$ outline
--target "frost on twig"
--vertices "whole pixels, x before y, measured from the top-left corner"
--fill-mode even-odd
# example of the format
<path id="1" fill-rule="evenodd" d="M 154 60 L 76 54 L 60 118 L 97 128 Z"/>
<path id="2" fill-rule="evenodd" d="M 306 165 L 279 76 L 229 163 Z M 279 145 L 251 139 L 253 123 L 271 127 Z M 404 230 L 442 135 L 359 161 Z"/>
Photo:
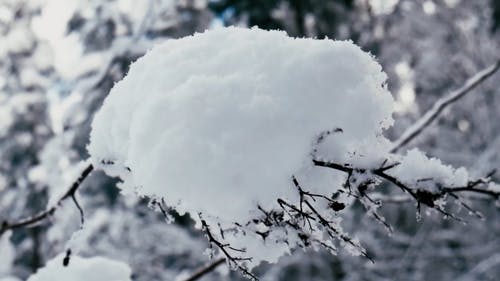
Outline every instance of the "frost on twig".
<path id="1" fill-rule="evenodd" d="M 218 250 L 222 252 L 226 259 L 230 267 L 240 270 L 245 276 L 253 280 L 258 280 L 258 278 L 250 272 L 250 270 L 243 263 L 246 261 L 250 261 L 253 259 L 250 257 L 246 257 L 241 255 L 246 253 L 246 249 L 238 249 L 233 247 L 229 244 L 220 241 L 215 237 L 206 221 L 202 217 L 200 213 L 199 215 L 202 225 L 202 229 L 205 233 L 209 242 L 209 246 L 211 249 L 214 245 Z M 223 230 L 220 229 L 222 237 L 223 235 Z"/>

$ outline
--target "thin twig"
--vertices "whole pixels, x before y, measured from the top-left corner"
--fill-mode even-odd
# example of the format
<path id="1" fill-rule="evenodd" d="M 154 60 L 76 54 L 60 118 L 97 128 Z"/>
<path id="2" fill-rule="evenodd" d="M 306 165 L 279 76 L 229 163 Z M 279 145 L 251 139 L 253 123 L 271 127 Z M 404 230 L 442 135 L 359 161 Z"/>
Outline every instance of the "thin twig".
<path id="1" fill-rule="evenodd" d="M 205 266 L 199 269 L 192 275 L 186 279 L 183 280 L 186 281 L 194 281 L 199 279 L 200 278 L 216 269 L 219 265 L 223 264 L 225 260 L 225 258 L 220 258 Z"/>
<path id="2" fill-rule="evenodd" d="M 243 253 L 247 251 L 243 249 L 237 249 L 232 247 L 228 244 L 225 244 L 216 239 L 212 233 L 209 226 L 205 220 L 201 218 L 201 214 L 199 214 L 200 219 L 202 224 L 202 228 L 206 235 L 209 242 L 210 246 L 215 245 L 225 256 L 229 264 L 237 268 L 247 277 L 252 280 L 258 280 L 258 278 L 254 275 L 243 265 L 241 263 L 246 261 L 250 261 L 253 259 L 250 257 L 233 256 L 229 251 L 231 250 L 236 252 Z"/>
<path id="3" fill-rule="evenodd" d="M 12 222 L 4 221 L 0 226 L 0 236 L 5 232 L 9 230 L 13 230 L 19 228 L 30 227 L 42 222 L 42 221 L 51 216 L 66 199 L 72 198 L 80 212 L 82 225 L 84 220 L 83 213 L 81 208 L 77 202 L 75 196 L 76 192 L 81 185 L 83 181 L 87 178 L 94 168 L 92 164 L 89 164 L 82 172 L 78 179 L 74 182 L 65 194 L 59 199 L 55 205 L 48 209 L 38 214 L 28 218 L 22 219 L 16 222 Z"/>
<path id="4" fill-rule="evenodd" d="M 418 120 L 411 126 L 395 141 L 391 150 L 392 153 L 396 152 L 416 137 L 436 119 L 446 107 L 447 107 L 464 96 L 480 84 L 489 77 L 493 75 L 500 67 L 500 58 L 492 65 L 484 69 L 472 77 L 468 79 L 462 87 L 450 93 L 437 101 L 430 110 L 429 110 Z"/>

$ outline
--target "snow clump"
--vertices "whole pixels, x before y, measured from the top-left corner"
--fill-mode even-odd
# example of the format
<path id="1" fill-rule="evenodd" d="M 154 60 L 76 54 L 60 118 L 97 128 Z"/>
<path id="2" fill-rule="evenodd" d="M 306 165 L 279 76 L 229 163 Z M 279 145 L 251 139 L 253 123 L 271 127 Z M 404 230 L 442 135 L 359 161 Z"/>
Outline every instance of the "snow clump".
<path id="1" fill-rule="evenodd" d="M 122 188 L 144 195 L 163 197 L 168 204 L 196 214 L 200 212 L 234 221 L 250 220 L 249 212 L 259 203 L 264 207 L 272 207 L 278 197 L 288 197 L 296 192 L 291 185 L 291 177 L 310 165 L 313 143 L 319 134 L 339 128 L 344 132 L 332 136 L 334 151 L 350 151 L 361 143 L 379 139 L 383 129 L 392 124 L 393 99 L 385 87 L 386 76 L 381 67 L 373 58 L 351 42 L 289 38 L 285 32 L 238 28 L 234 27 L 214 30 L 176 40 L 170 40 L 154 48 L 132 65 L 127 76 L 115 85 L 93 121 L 89 151 L 94 162 L 110 174 L 119 175 L 126 181 Z M 337 158 L 345 161 L 350 155 L 340 153 Z"/>
<path id="2" fill-rule="evenodd" d="M 285 32 L 231 27 L 216 29 L 160 44 L 132 64 L 126 77 L 115 85 L 94 119 L 88 148 L 93 164 L 112 176 L 118 176 L 124 181 L 120 186 L 123 192 L 160 198 L 180 212 L 189 212 L 201 225 L 200 215 L 212 228 L 213 235 L 239 249 L 245 249 L 251 267 L 263 260 L 274 261 L 295 245 L 292 239 L 280 244 L 281 236 L 289 236 L 285 230 L 272 231 L 262 244 L 261 237 L 236 230 L 220 235 L 218 229 L 234 229 L 235 224 L 244 225 L 258 215 L 257 205 L 266 210 L 276 208 L 278 198 L 294 203 L 298 201 L 298 193 L 292 182 L 292 176 L 312 192 L 329 195 L 341 188 L 346 175 L 332 169 L 313 167 L 312 159 L 349 164 L 353 167 L 369 169 L 378 167 L 389 160 L 394 161 L 418 158 L 420 168 L 430 161 L 434 172 L 421 170 L 421 177 L 438 173 L 440 177 L 456 176 L 451 168 L 416 152 L 402 158 L 390 154 L 391 142 L 381 134 L 393 124 L 394 101 L 386 86 L 386 75 L 373 57 L 349 41 L 320 40 L 288 37 Z M 412 168 L 410 163 L 397 168 L 405 173 Z M 261 231 L 262 224 L 249 232 Z M 340 217 L 331 217 L 332 221 L 340 222 Z M 322 233 L 314 239 L 324 240 Z"/>
<path id="3" fill-rule="evenodd" d="M 108 259 L 109 258 L 99 257 L 85 258 L 77 256 L 72 256 L 68 265 L 64 267 L 63 262 L 65 255 L 64 253 L 47 262 L 46 266 L 40 269 L 34 274 L 29 277 L 26 281 L 52 281 L 56 280 L 75 281 L 131 281 L 131 268 L 125 263 Z"/>

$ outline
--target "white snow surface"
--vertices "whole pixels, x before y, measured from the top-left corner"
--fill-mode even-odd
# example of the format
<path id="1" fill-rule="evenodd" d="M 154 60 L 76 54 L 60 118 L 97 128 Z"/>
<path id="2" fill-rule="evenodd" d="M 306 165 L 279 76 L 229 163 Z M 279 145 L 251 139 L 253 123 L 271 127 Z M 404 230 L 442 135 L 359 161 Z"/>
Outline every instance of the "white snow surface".
<path id="1" fill-rule="evenodd" d="M 349 148 L 367 139 L 375 139 L 392 121 L 393 99 L 384 86 L 386 77 L 380 66 L 373 58 L 351 42 L 290 38 L 284 32 L 237 28 L 222 28 L 176 40 L 170 40 L 156 47 L 132 65 L 128 75 L 114 86 L 94 120 L 89 151 L 96 165 L 102 160 L 112 160 L 119 166 L 129 167 L 132 171 L 124 188 L 136 188 L 140 194 L 162 196 L 170 205 L 178 205 L 188 211 L 201 212 L 220 217 L 230 214 L 233 220 L 247 220 L 249 210 L 254 210 L 257 202 L 266 207 L 273 205 L 276 199 L 295 192 L 291 184 L 291 176 L 308 166 L 315 137 L 324 131 L 342 128 L 344 132 L 335 145 Z"/>
<path id="2" fill-rule="evenodd" d="M 9 273 L 11 270 L 15 257 L 15 250 L 13 246 L 10 241 L 10 238 L 12 234 L 12 231 L 8 231 L 4 233 L 3 233 L 0 238 L 0 278 L 5 277 L 7 277 Z"/>
<path id="3" fill-rule="evenodd" d="M 64 254 L 61 254 L 47 262 L 46 266 L 40 269 L 34 274 L 29 277 L 26 281 L 52 281 L 56 280 L 75 281 L 131 281 L 131 270 L 129 266 L 122 262 L 116 261 L 103 257 L 99 257 L 85 258 L 77 256 L 72 256 L 67 267 L 63 266 Z"/>
<path id="4" fill-rule="evenodd" d="M 435 192 L 439 191 L 439 185 L 446 187 L 455 187 L 466 186 L 469 178 L 467 170 L 464 168 L 455 169 L 448 165 L 443 164 L 438 158 L 429 158 L 422 152 L 417 149 L 410 149 L 400 160 L 401 164 L 390 170 L 388 173 L 395 176 L 404 183 L 411 187 L 431 192 Z"/>
<path id="5" fill-rule="evenodd" d="M 115 85 L 94 118 L 88 150 L 93 163 L 110 175 L 119 177 L 124 181 L 121 186 L 123 192 L 162 198 L 180 212 L 190 212 L 196 220 L 199 212 L 212 227 L 212 232 L 218 237 L 217 224 L 224 229 L 234 226 L 234 221 L 243 224 L 255 217 L 257 204 L 266 209 L 276 208 L 277 197 L 296 203 L 298 196 L 291 179 L 294 175 L 310 192 L 332 194 L 345 181 L 345 174 L 325 168 L 312 167 L 312 158 L 350 164 L 356 168 L 377 168 L 386 160 L 410 159 L 389 154 L 392 143 L 381 134 L 393 123 L 394 100 L 386 87 L 386 75 L 373 57 L 349 41 L 319 40 L 288 37 L 284 32 L 232 27 L 215 29 L 176 40 L 169 40 L 155 47 L 132 65 L 126 77 Z M 257 265 L 262 259 L 273 263 L 293 246 L 293 239 L 288 246 L 277 242 L 284 233 L 275 230 L 264 243 L 257 237 L 234 231 L 223 239 L 234 247 L 247 249 L 246 255 L 254 258 L 250 265 Z M 455 176 L 452 168 L 422 155 L 416 165 L 433 164 L 440 179 Z M 412 162 L 398 166 L 402 173 L 411 168 Z M 323 133 L 324 137 L 318 145 L 318 136 Z"/>

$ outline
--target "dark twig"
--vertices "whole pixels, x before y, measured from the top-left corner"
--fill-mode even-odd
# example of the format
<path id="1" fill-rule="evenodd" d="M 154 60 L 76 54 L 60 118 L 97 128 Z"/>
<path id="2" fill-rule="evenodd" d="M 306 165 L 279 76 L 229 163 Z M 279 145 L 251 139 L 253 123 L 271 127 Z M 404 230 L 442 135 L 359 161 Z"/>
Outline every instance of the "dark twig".
<path id="1" fill-rule="evenodd" d="M 339 164 L 335 163 L 317 160 L 313 160 L 315 159 L 312 160 L 314 165 L 317 166 L 323 167 L 330 168 L 348 173 L 352 172 L 353 170 L 353 168 L 346 164 L 344 165 Z"/>
<path id="2" fill-rule="evenodd" d="M 83 211 L 81 207 L 78 203 L 75 196 L 76 192 L 81 185 L 83 181 L 87 178 L 94 168 L 92 164 L 89 164 L 83 171 L 79 177 L 71 186 L 65 194 L 59 199 L 55 205 L 48 209 L 38 214 L 31 217 L 19 220 L 20 221 L 13 222 L 3 221 L 0 227 L 0 236 L 5 232 L 9 230 L 14 230 L 20 228 L 35 226 L 43 221 L 53 215 L 58 208 L 67 198 L 72 198 L 80 212 L 82 225 L 84 221 Z"/>
<path id="3" fill-rule="evenodd" d="M 223 264 L 225 260 L 224 258 L 220 258 L 205 266 L 199 269 L 192 275 L 186 279 L 183 280 L 186 281 L 194 281 L 200 279 L 200 278 L 216 269 L 219 265 Z"/>
<path id="4" fill-rule="evenodd" d="M 210 245 L 215 245 L 225 256 L 229 264 L 239 269 L 241 272 L 252 280 L 258 280 L 258 278 L 254 275 L 243 265 L 241 263 L 245 261 L 250 261 L 253 259 L 250 257 L 246 257 L 234 256 L 229 252 L 230 250 L 238 252 L 247 252 L 243 249 L 237 249 L 232 247 L 228 244 L 224 244 L 217 240 L 212 233 L 209 226 L 205 220 L 201 218 L 201 214 L 199 214 L 202 226 L 202 229 L 206 234 L 209 241 Z"/>
<path id="5" fill-rule="evenodd" d="M 500 199 L 500 193 L 495 191 L 486 189 L 482 189 L 474 187 L 466 186 L 467 187 L 447 188 L 443 188 L 443 191 L 447 193 L 456 193 L 467 192 L 478 193 L 490 196 L 496 199 Z"/>
<path id="6" fill-rule="evenodd" d="M 83 209 L 77 200 L 75 194 L 72 194 L 71 197 L 75 205 L 79 211 L 80 215 L 80 218 L 81 226 L 80 226 L 82 229 L 85 221 L 85 218 Z"/>
<path id="7" fill-rule="evenodd" d="M 344 241 L 346 243 L 352 246 L 358 250 L 364 257 L 368 259 L 373 263 L 374 263 L 374 261 L 362 247 L 354 242 L 351 238 L 342 233 L 332 225 L 332 223 L 323 217 L 312 205 L 309 201 L 305 200 L 305 203 L 309 208 L 316 216 L 321 224 L 326 228 L 327 232 L 331 238 L 335 238 L 337 237 Z M 332 232 L 336 235 L 332 235 L 331 233 Z"/>

